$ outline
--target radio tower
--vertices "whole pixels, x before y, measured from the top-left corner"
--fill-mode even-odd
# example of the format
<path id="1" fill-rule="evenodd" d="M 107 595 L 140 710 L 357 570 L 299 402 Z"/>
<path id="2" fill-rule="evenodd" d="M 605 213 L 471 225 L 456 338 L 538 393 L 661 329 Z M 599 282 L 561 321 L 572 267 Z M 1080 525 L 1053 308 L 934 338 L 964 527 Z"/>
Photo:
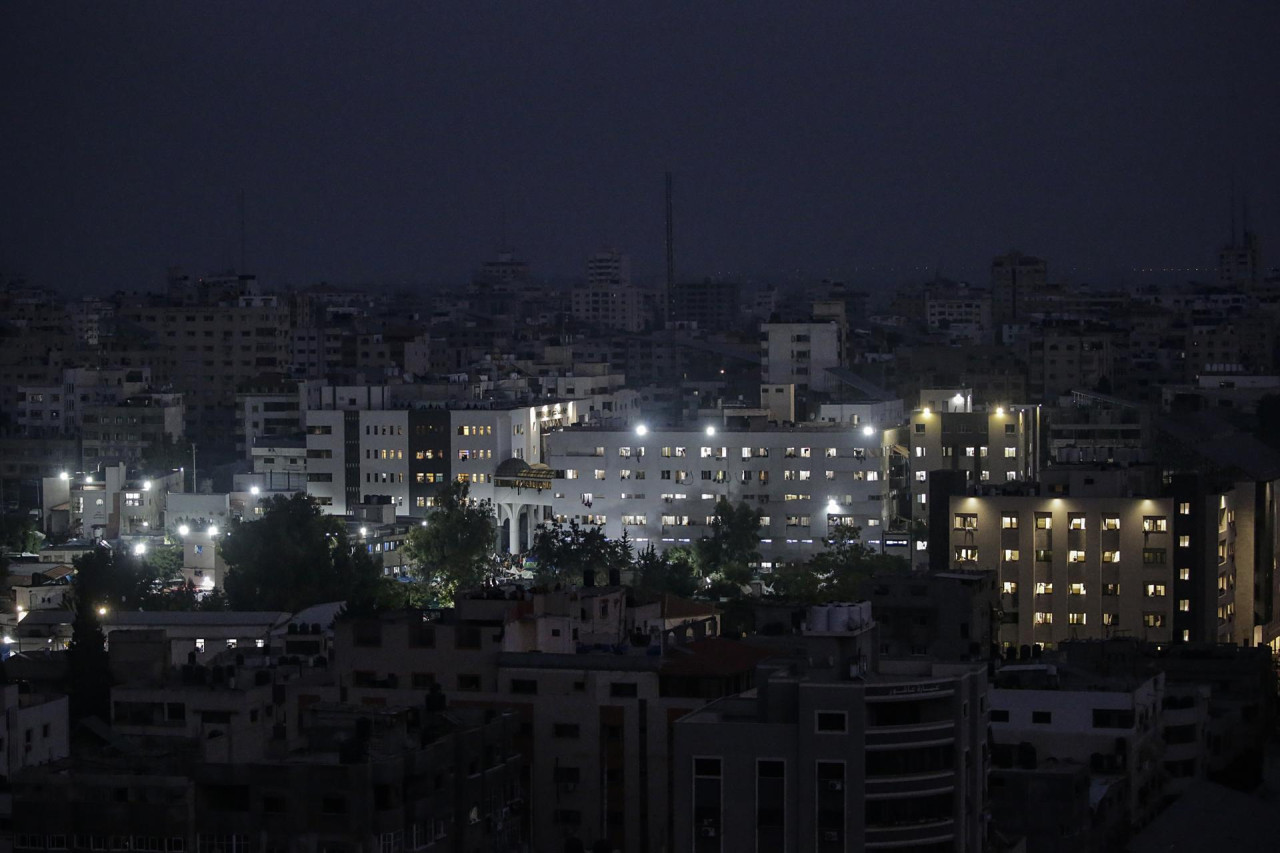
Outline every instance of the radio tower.
<path id="1" fill-rule="evenodd" d="M 675 287 L 672 192 L 672 173 L 668 170 L 665 174 L 665 238 L 666 260 L 666 294 L 667 320 L 673 319 L 675 314 Z"/>

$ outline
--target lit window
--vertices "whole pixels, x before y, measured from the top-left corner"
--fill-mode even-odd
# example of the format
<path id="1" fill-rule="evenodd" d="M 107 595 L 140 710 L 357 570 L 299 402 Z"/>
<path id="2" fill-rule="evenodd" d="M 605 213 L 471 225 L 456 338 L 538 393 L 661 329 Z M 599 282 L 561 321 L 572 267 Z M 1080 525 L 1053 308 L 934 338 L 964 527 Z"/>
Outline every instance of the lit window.
<path id="1" fill-rule="evenodd" d="M 1183 548 L 1190 547 L 1190 535 L 1180 535 L 1178 538 L 1178 546 Z"/>
<path id="2" fill-rule="evenodd" d="M 1035 521 L 1037 529 L 1047 530 L 1052 529 L 1052 518 L 1049 514 L 1041 513 L 1037 513 Z"/>
<path id="3" fill-rule="evenodd" d="M 1180 568 L 1179 571 L 1179 581 L 1190 581 L 1190 568 Z"/>
<path id="4" fill-rule="evenodd" d="M 1115 613 L 1102 613 L 1102 623 L 1106 626 L 1115 626 L 1119 624 L 1119 614 Z"/>
<path id="5" fill-rule="evenodd" d="M 1015 514 L 1002 514 L 1002 529 L 1018 529 L 1018 516 Z"/>
<path id="6" fill-rule="evenodd" d="M 1069 530 L 1086 530 L 1086 517 L 1082 514 L 1072 514 L 1069 518 Z"/>
<path id="7" fill-rule="evenodd" d="M 1050 612 L 1038 612 L 1040 611 L 1034 613 L 1034 623 L 1038 625 L 1041 624 L 1052 624 L 1053 620 L 1053 614 Z"/>
<path id="8" fill-rule="evenodd" d="M 1070 593 L 1074 595 L 1086 595 L 1086 587 L 1084 583 L 1077 582 L 1070 584 Z"/>
<path id="9" fill-rule="evenodd" d="M 1102 529 L 1107 530 L 1120 530 L 1120 520 L 1119 516 L 1104 516 L 1102 520 Z"/>
<path id="10" fill-rule="evenodd" d="M 1180 502 L 1178 505 L 1178 513 L 1181 515 L 1191 515 L 1191 506 L 1190 502 Z"/>
<path id="11" fill-rule="evenodd" d="M 962 547 L 956 547 L 956 560 L 962 562 L 975 562 L 978 557 L 978 550 L 974 547 Z"/>
<path id="12" fill-rule="evenodd" d="M 1147 533 L 1155 532 L 1160 533 L 1167 532 L 1168 527 L 1166 518 L 1162 516 L 1146 516 L 1143 520 L 1143 531 Z"/>
<path id="13" fill-rule="evenodd" d="M 1086 614 L 1082 612 L 1072 612 L 1068 614 L 1068 620 L 1069 624 L 1078 625 L 1086 624 Z"/>
<path id="14" fill-rule="evenodd" d="M 1038 595 L 1045 595 L 1053 593 L 1053 582 L 1037 582 L 1035 585 L 1035 593 Z"/>
<path id="15" fill-rule="evenodd" d="M 1004 561 L 1009 562 L 1015 562 L 1019 561 L 1020 553 L 1018 549 L 1004 549 L 1003 556 Z"/>
<path id="16" fill-rule="evenodd" d="M 960 530 L 977 530 L 977 518 L 976 514 L 955 514 L 955 529 Z"/>
<path id="17" fill-rule="evenodd" d="M 1085 550 L 1069 550 L 1068 555 L 1068 561 L 1074 563 L 1079 563 L 1087 561 L 1086 560 Z"/>
<path id="18" fill-rule="evenodd" d="M 1011 581 L 1004 581 L 1002 585 L 1002 593 L 1012 595 L 1017 593 L 1017 582 Z"/>
<path id="19" fill-rule="evenodd" d="M 1017 454 L 1017 449 L 1012 447 L 1008 447 L 1004 449 L 1004 458 L 1016 458 Z"/>
<path id="20" fill-rule="evenodd" d="M 1184 612 L 1189 612 L 1191 608 L 1190 607 L 1190 599 L 1181 599 L 1178 603 L 1178 607 L 1179 611 Z"/>
<path id="21" fill-rule="evenodd" d="M 1166 593 L 1166 589 L 1164 584 L 1146 584 L 1146 597 L 1163 597 Z"/>

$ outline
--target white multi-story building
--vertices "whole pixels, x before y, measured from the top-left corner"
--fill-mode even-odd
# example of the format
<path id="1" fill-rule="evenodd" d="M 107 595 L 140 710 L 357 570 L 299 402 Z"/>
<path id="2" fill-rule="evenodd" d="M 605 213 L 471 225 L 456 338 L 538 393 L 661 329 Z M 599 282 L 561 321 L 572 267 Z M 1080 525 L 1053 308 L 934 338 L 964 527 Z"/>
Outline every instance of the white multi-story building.
<path id="1" fill-rule="evenodd" d="M 551 493 L 552 514 L 559 520 L 601 526 L 610 539 L 626 535 L 640 548 L 651 545 L 660 550 L 708 536 L 717 500 L 742 501 L 761 512 L 761 568 L 768 569 L 777 562 L 805 559 L 822 548 L 824 539 L 843 528 L 858 528 L 863 542 L 878 546 L 882 527 L 883 453 L 880 430 L 869 424 L 854 430 L 844 426 L 769 427 L 763 429 L 737 430 L 708 427 L 693 429 L 605 429 L 585 427 L 550 433 L 547 437 L 547 461 L 556 476 Z"/>
<path id="2" fill-rule="evenodd" d="M 830 391 L 836 389 L 837 381 L 827 370 L 840 367 L 843 342 L 839 324 L 832 322 L 819 323 L 766 323 L 761 325 L 762 382 L 773 385 L 794 383 L 799 391 Z"/>

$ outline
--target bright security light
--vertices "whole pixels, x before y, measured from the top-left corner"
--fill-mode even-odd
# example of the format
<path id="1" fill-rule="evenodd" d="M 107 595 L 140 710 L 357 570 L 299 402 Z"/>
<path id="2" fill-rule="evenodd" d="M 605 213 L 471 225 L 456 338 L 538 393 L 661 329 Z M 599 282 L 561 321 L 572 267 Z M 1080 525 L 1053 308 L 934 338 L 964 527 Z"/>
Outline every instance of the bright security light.
<path id="1" fill-rule="evenodd" d="M 107 612 L 107 609 L 104 605 L 98 608 L 97 612 L 99 616 L 105 616 Z"/>
<path id="2" fill-rule="evenodd" d="M 826 511 L 830 514 L 837 514 L 839 511 L 839 507 L 834 500 L 830 500 L 827 505 Z"/>
<path id="3" fill-rule="evenodd" d="M 956 405 L 960 405 L 964 403 L 964 396 L 958 392 L 954 397 L 953 401 Z"/>
<path id="4" fill-rule="evenodd" d="M 8 635 L 3 635 L 3 643 L 7 645 L 13 644 L 15 642 L 13 638 Z"/>
<path id="5" fill-rule="evenodd" d="M 218 535 L 218 529 L 216 525 L 210 525 L 207 529 L 207 534 L 211 537 Z"/>
<path id="6" fill-rule="evenodd" d="M 997 407 L 996 411 L 996 415 L 998 416 L 1002 416 L 1006 413 L 1003 407 Z"/>
<path id="7" fill-rule="evenodd" d="M 360 535 L 363 537 L 367 535 L 367 528 L 365 527 L 360 527 L 359 530 Z"/>
<path id="8" fill-rule="evenodd" d="M 925 416 L 929 416 L 931 413 L 931 409 L 928 407 L 924 407 L 922 410 L 922 414 Z"/>
<path id="9" fill-rule="evenodd" d="M 873 426 L 868 425 L 863 427 L 862 432 L 864 436 L 873 436 L 875 431 Z"/>
<path id="10" fill-rule="evenodd" d="M 260 487 L 256 485 L 251 487 L 250 492 L 252 495 L 256 496 L 260 494 Z"/>
<path id="11" fill-rule="evenodd" d="M 214 585 L 214 581 L 212 577 L 206 577 L 202 581 L 202 586 L 206 589 L 212 589 Z"/>
<path id="12" fill-rule="evenodd" d="M 92 475 L 86 475 L 85 479 L 85 483 L 88 484 L 92 484 L 94 479 Z"/>
<path id="13" fill-rule="evenodd" d="M 133 548 L 133 554 L 137 556 L 141 556 L 145 554 L 147 550 L 147 547 L 145 543 L 136 543 Z"/>
<path id="14" fill-rule="evenodd" d="M 69 480 L 69 474 L 65 471 L 61 471 L 58 476 L 60 480 L 65 481 Z"/>
<path id="15" fill-rule="evenodd" d="M 641 425 L 637 426 L 635 431 L 638 436 L 643 436 L 647 435 L 648 431 L 648 427 L 642 423 Z"/>
<path id="16" fill-rule="evenodd" d="M 142 488 L 145 492 L 152 488 L 152 482 L 149 480 L 143 481 Z"/>
<path id="17" fill-rule="evenodd" d="M 183 524 L 178 527 L 178 532 L 180 536 L 186 536 L 190 534 L 190 529 L 188 525 Z"/>
<path id="18" fill-rule="evenodd" d="M 712 436 L 715 435 L 716 431 L 714 426 L 707 426 L 704 433 L 708 436 Z"/>

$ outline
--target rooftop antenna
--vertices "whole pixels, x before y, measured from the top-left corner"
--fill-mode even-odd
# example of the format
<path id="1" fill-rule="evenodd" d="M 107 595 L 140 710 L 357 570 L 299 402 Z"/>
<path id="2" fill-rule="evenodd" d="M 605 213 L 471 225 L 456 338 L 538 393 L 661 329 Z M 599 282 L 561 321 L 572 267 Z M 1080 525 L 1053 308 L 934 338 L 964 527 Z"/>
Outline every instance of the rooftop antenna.
<path id="1" fill-rule="evenodd" d="M 669 319 L 673 312 L 675 285 L 673 232 L 673 179 L 672 172 L 668 171 L 665 174 L 665 235 L 667 303 Z"/>
<path id="2" fill-rule="evenodd" d="M 1234 246 L 1236 243 L 1236 201 L 1235 174 L 1234 168 L 1231 175 L 1230 188 L 1230 237 L 1228 245 Z"/>

